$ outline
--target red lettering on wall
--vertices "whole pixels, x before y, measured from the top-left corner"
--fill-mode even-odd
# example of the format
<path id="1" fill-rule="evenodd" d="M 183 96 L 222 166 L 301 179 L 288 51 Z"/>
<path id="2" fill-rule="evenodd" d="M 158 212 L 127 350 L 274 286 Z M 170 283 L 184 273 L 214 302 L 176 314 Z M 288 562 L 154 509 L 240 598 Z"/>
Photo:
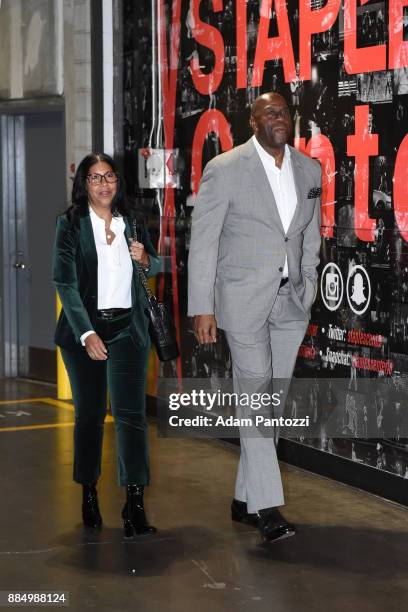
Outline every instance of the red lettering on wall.
<path id="1" fill-rule="evenodd" d="M 216 134 L 220 140 L 222 151 L 230 150 L 233 146 L 233 139 L 231 133 L 230 126 L 226 118 L 220 111 L 214 109 L 207 111 L 201 115 L 195 130 L 192 148 L 192 160 L 191 183 L 193 193 L 197 193 L 202 174 L 202 151 L 204 142 L 208 134 L 212 132 Z"/>
<path id="2" fill-rule="evenodd" d="M 400 232 L 404 240 L 408 242 L 408 183 L 407 179 L 408 157 L 408 133 L 404 138 L 399 148 L 396 159 L 393 184 L 393 201 L 396 221 Z"/>
<path id="3" fill-rule="evenodd" d="M 286 4 L 285 0 L 262 0 L 260 15 L 260 19 L 252 83 L 252 87 L 257 87 L 262 85 L 265 65 L 266 61 L 274 59 L 282 59 L 285 81 L 288 82 L 296 77 L 295 65 L 288 18 Z M 268 37 L 270 22 L 271 10 L 274 2 L 279 35 L 271 38 Z"/>
<path id="4" fill-rule="evenodd" d="M 195 39 L 198 43 L 212 50 L 215 56 L 215 66 L 211 73 L 205 73 L 201 71 L 199 59 L 196 52 L 190 63 L 192 77 L 194 85 L 198 92 L 204 95 L 208 95 L 214 93 L 218 88 L 222 80 L 224 69 L 224 61 L 225 57 L 224 50 L 224 42 L 221 33 L 214 27 L 202 21 L 199 14 L 201 0 L 191 0 L 191 8 L 193 24 L 192 32 Z M 218 12 L 223 10 L 223 0 L 212 0 L 213 10 Z"/>
<path id="5" fill-rule="evenodd" d="M 295 138 L 294 141 L 294 147 L 299 151 L 306 154 L 306 138 L 302 137 L 298 138 Z"/>
<path id="6" fill-rule="evenodd" d="M 357 0 L 344 0 L 344 64 L 346 72 L 350 74 L 379 71 L 386 69 L 386 44 L 376 46 L 364 48 L 357 48 L 357 7 L 356 9 Z M 360 6 L 366 4 L 369 0 L 360 0 Z"/>
<path id="7" fill-rule="evenodd" d="M 299 5 L 299 50 L 300 78 L 306 80 L 311 79 L 311 40 L 313 34 L 329 30 L 336 20 L 340 6 L 340 0 L 328 0 L 327 4 L 319 9 L 312 9 L 311 0 L 300 0 Z"/>
<path id="8" fill-rule="evenodd" d="M 322 186 L 321 209 L 321 236 L 332 238 L 334 234 L 335 216 L 335 157 L 333 148 L 329 139 L 325 136 L 321 134 L 317 134 L 310 139 L 306 145 L 306 139 L 302 138 L 296 139 L 294 144 L 297 149 L 311 157 L 319 159 L 322 167 Z"/>
<path id="9" fill-rule="evenodd" d="M 317 134 L 309 140 L 306 151 L 311 157 L 319 159 L 322 167 L 322 187 L 321 210 L 321 234 L 325 237 L 333 238 L 333 230 L 335 223 L 335 157 L 333 148 L 329 139 L 325 136 L 321 134 Z"/>
<path id="10" fill-rule="evenodd" d="M 408 0 L 390 0 L 389 5 L 389 68 L 393 69 L 398 68 L 402 68 L 408 66 L 408 42 L 403 40 L 403 25 L 404 19 L 403 17 L 404 7 L 408 6 Z"/>
<path id="11" fill-rule="evenodd" d="M 247 88 L 247 19 L 246 0 L 236 0 L 236 44 L 237 66 L 237 89 Z"/>
<path id="12" fill-rule="evenodd" d="M 361 240 L 366 241 L 374 241 L 375 237 L 376 221 L 368 217 L 369 172 L 369 157 L 378 154 L 378 135 L 369 133 L 368 126 L 369 105 L 355 106 L 355 135 L 351 135 L 347 136 L 347 155 L 355 157 L 355 229 L 357 237 Z"/>

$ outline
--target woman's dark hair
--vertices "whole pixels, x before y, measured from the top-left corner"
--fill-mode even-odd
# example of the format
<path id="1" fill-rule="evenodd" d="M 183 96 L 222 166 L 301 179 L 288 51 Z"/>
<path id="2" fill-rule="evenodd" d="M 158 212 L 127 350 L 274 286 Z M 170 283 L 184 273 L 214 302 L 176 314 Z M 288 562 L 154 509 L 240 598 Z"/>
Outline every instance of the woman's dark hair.
<path id="1" fill-rule="evenodd" d="M 109 155 L 102 153 L 91 153 L 82 159 L 76 171 L 73 183 L 71 200 L 72 204 L 66 211 L 68 218 L 73 226 L 79 227 L 79 219 L 88 214 L 89 197 L 87 187 L 87 178 L 90 168 L 95 164 L 102 162 L 107 163 L 118 176 L 117 186 L 117 190 L 112 203 L 112 214 L 115 216 L 120 215 L 125 216 L 129 216 L 130 212 L 130 207 L 126 195 L 126 189 L 124 180 L 119 171 L 115 162 Z"/>

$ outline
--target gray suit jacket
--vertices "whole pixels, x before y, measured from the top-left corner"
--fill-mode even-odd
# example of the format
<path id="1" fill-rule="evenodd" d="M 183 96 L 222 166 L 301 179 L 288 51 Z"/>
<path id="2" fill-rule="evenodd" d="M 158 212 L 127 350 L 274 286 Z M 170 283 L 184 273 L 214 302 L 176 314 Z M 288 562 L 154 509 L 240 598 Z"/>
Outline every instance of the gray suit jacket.
<path id="1" fill-rule="evenodd" d="M 264 167 L 251 139 L 246 143 L 216 157 L 207 164 L 201 182 L 192 217 L 191 239 L 188 266 L 188 315 L 215 314 L 218 326 L 222 329 L 234 331 L 256 331 L 264 324 L 268 317 L 278 291 L 286 254 L 288 258 L 289 282 L 293 299 L 308 319 L 317 288 L 317 269 L 321 241 L 320 234 L 320 194 L 314 197 L 313 189 L 321 187 L 321 168 L 319 163 L 290 147 L 292 165 L 298 201 L 290 227 L 285 235 L 277 207 Z"/>

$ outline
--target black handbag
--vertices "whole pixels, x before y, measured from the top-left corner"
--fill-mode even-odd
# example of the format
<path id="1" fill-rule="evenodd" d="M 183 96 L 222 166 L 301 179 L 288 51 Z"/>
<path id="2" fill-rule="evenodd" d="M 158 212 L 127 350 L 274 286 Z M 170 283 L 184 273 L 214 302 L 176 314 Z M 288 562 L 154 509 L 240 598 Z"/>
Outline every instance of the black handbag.
<path id="1" fill-rule="evenodd" d="M 138 262 L 135 262 L 138 273 L 139 279 L 147 298 L 148 306 L 145 311 L 149 319 L 149 333 L 152 343 L 155 347 L 158 357 L 160 361 L 167 361 L 175 359 L 180 355 L 176 337 L 176 333 L 173 321 L 165 305 L 161 302 L 159 302 L 148 286 L 145 274 Z M 137 228 L 136 219 L 132 218 L 133 239 L 137 241 Z"/>

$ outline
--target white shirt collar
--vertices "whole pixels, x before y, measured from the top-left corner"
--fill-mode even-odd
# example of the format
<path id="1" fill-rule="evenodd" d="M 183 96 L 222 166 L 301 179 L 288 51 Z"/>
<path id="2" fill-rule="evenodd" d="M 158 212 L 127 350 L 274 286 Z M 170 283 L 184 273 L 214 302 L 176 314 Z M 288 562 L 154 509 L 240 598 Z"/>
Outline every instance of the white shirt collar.
<path id="1" fill-rule="evenodd" d="M 89 210 L 91 221 L 93 226 L 97 232 L 98 238 L 102 243 L 106 244 L 105 225 L 105 220 L 97 215 L 90 204 L 89 206 Z M 110 227 L 117 237 L 121 233 L 123 233 L 125 228 L 125 224 L 122 216 L 120 215 L 118 216 L 113 216 Z"/>
<path id="2" fill-rule="evenodd" d="M 105 220 L 98 215 L 94 210 L 90 204 L 88 205 L 89 209 L 90 215 L 93 221 L 97 223 L 105 225 Z"/>
<path id="3" fill-rule="evenodd" d="M 274 157 L 267 152 L 262 146 L 259 142 L 254 134 L 252 137 L 253 143 L 261 159 L 271 164 L 276 165 Z M 285 144 L 285 148 L 283 161 L 282 166 L 286 161 L 290 163 L 291 152 L 288 144 Z"/>
<path id="4" fill-rule="evenodd" d="M 97 223 L 105 225 L 105 220 L 97 215 L 93 209 L 91 205 L 88 205 L 91 218 Z M 118 215 L 116 216 L 112 216 L 112 218 L 111 225 L 115 225 L 119 228 L 125 226 L 122 215 Z"/>

